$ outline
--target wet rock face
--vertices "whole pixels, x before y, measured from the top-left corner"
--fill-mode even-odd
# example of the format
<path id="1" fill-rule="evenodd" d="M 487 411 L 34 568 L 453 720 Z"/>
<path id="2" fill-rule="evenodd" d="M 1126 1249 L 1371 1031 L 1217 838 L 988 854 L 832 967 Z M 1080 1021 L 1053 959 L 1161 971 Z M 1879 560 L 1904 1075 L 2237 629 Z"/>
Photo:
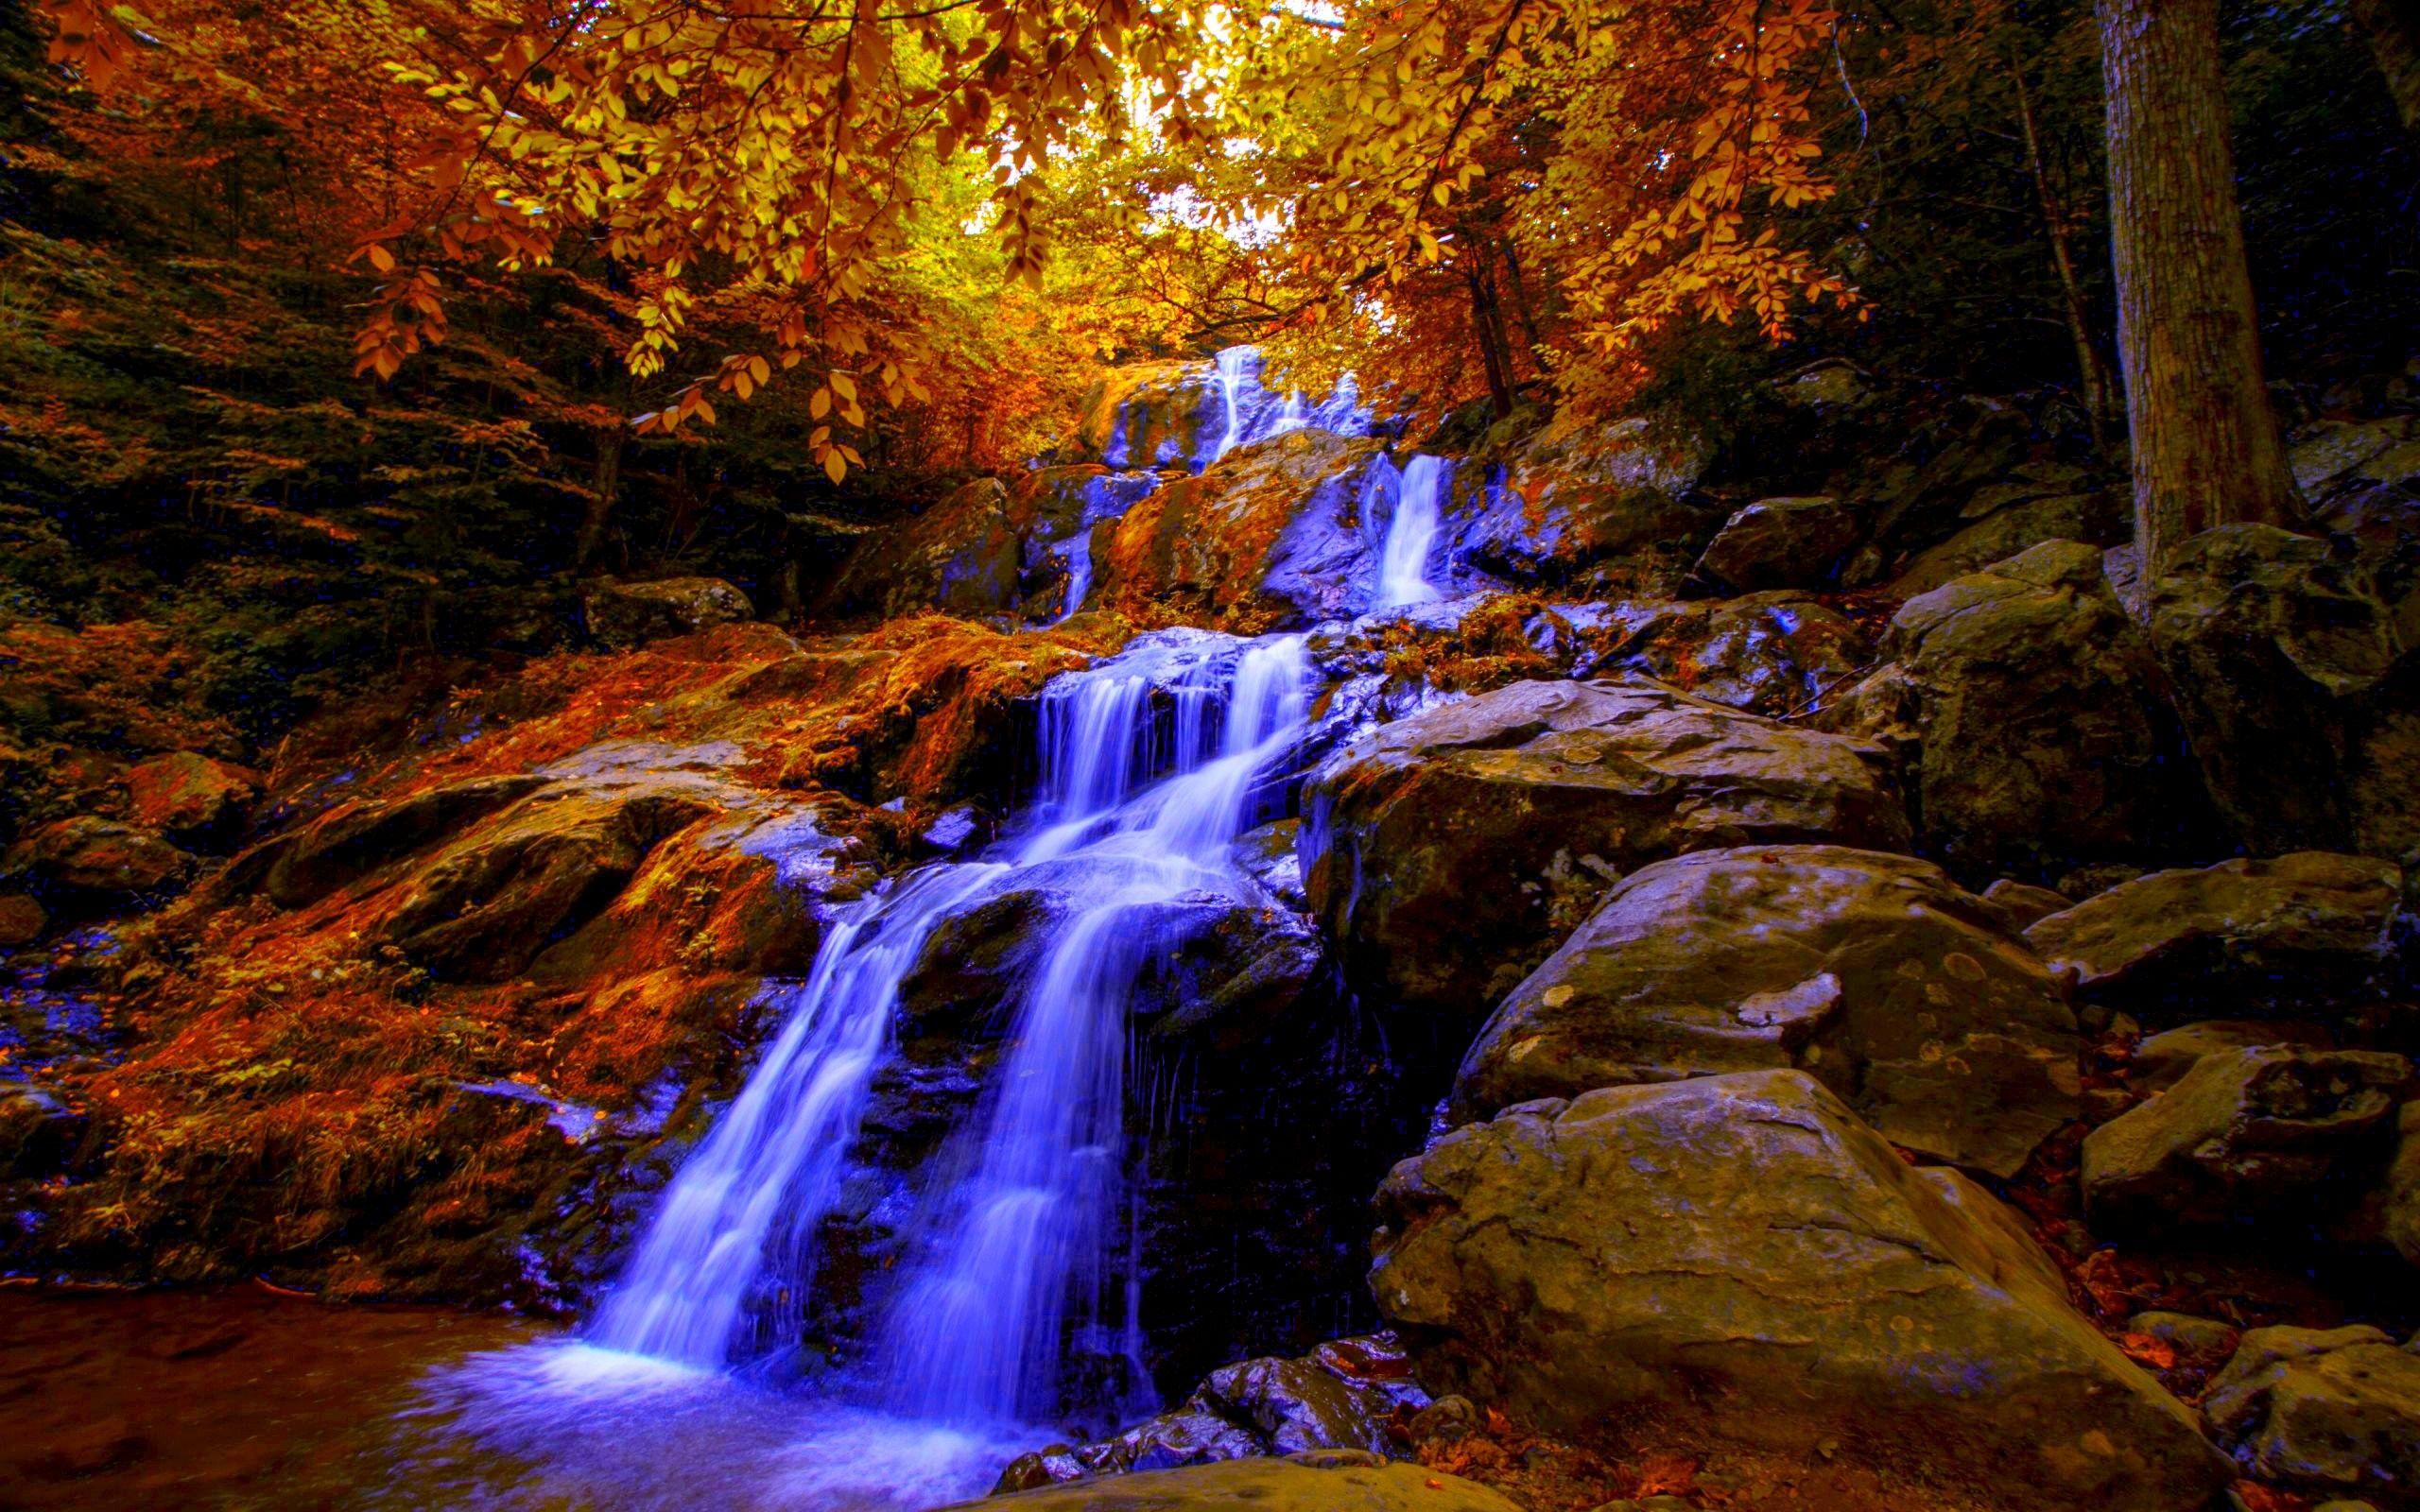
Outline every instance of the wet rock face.
<path id="1" fill-rule="evenodd" d="M 1149 620 L 1177 615 L 1197 623 L 1234 623 L 1271 627 L 1337 618 L 1365 606 L 1375 581 L 1375 541 L 1359 517 L 1363 474 L 1383 444 L 1304 427 L 1237 449 L 1198 476 L 1179 479 L 1143 497 L 1095 536 L 1093 604 Z"/>
<path id="2" fill-rule="evenodd" d="M 2420 658 L 2414 658 L 2411 625 L 2401 625 L 2357 558 L 2338 553 L 2326 541 L 2263 525 L 2229 525 L 2198 536 L 2180 546 L 2167 575 L 2152 585 L 2152 637 L 2170 679 L 2211 799 L 2255 853 L 2307 848 L 2346 850 L 2399 859 L 2420 844 Z"/>
<path id="3" fill-rule="evenodd" d="M 2360 1496 L 2387 1510 L 2420 1506 L 2420 1352 L 2398 1347 L 2376 1328 L 2355 1327 L 2326 1331 L 2280 1327 L 2249 1331 L 2232 1360 L 2212 1382 L 2204 1405 L 2210 1428 L 2248 1474 L 2320 1496 Z"/>
<path id="4" fill-rule="evenodd" d="M 1381 1191 L 1372 1288 L 1432 1391 L 1461 1393 L 1559 1431 L 1644 1447 L 1720 1442 L 1779 1453 L 1811 1454 L 1819 1443 L 1876 1467 L 1917 1475 L 1945 1504 L 1976 1507 L 2200 1509 L 2227 1474 L 2186 1411 L 2071 1310 L 2017 1221 L 1972 1185 L 1915 1171 L 1809 1075 L 1776 1070 L 1591 1091 L 1573 1101 L 1529 1104 L 1456 1131 L 1396 1169 Z"/>
<path id="5" fill-rule="evenodd" d="M 1212 372 L 1209 364 L 1172 362 L 1126 366 L 1105 373 L 1082 400 L 1075 435 L 1062 450 L 1069 461 L 1101 462 L 1111 467 L 1187 466 L 1196 457 Z"/>
<path id="6" fill-rule="evenodd" d="M 1061 1446 L 1022 1456 L 1003 1471 L 995 1495 L 1092 1478 L 1263 1456 L 1338 1449 L 1384 1457 L 1394 1447 L 1388 1428 L 1394 1417 L 1427 1405 L 1427 1395 L 1411 1381 L 1409 1360 L 1391 1336 L 1332 1340 L 1303 1359 L 1253 1359 L 1216 1369 L 1179 1407 L 1106 1439 L 1070 1449 Z"/>
<path id="7" fill-rule="evenodd" d="M 1974 880 L 2006 872 L 2043 881 L 2083 862 L 2159 852 L 2173 841 L 2182 798 L 2168 754 L 2158 671 L 2142 638 L 2102 576 L 2100 552 L 2076 542 L 2048 543 L 1912 599 L 1894 615 L 1883 652 L 1892 663 L 1844 694 L 1822 720 L 1825 728 L 1910 744 L 1911 796 L 1923 848 Z"/>
<path id="8" fill-rule="evenodd" d="M 1499 1006 L 1464 1060 L 1455 1085 L 1453 1117 L 1479 1118 L 1531 1098 L 1575 1096 L 1591 1089 L 1755 1069 L 1800 1067 L 1826 1084 L 1894 1144 L 2005 1177 L 2014 1175 L 2043 1138 L 2077 1115 L 2079 1042 L 2072 1015 L 2051 976 L 1982 904 L 1925 861 L 1834 847 L 1791 846 L 1703 851 L 1645 868 L 1615 885 L 1596 914 Z"/>
<path id="9" fill-rule="evenodd" d="M 1634 679 L 1597 682 L 1527 681 L 1428 710 L 1382 728 L 1326 761 L 1306 785 L 1303 844 L 1307 897 L 1352 971 L 1405 1004 L 1473 1016 L 1509 990 L 1589 908 L 1609 883 L 1639 866 L 1682 852 L 1745 844 L 1830 841 L 1892 850 L 1906 845 L 1905 816 L 1877 747 L 1763 720 Z"/>
<path id="10" fill-rule="evenodd" d="M 1645 421 L 1632 419 L 1602 426 L 1540 431 L 1502 468 L 1467 467 L 1458 470 L 1444 528 L 1450 557 L 1506 582 L 1556 584 L 1599 578 L 1629 588 L 1668 592 L 1687 568 L 1691 549 L 1720 523 L 1720 513 L 1696 502 L 1695 488 L 1707 464 L 1706 448 L 1692 438 L 1651 436 Z"/>
<path id="11" fill-rule="evenodd" d="M 1256 1036 L 1299 1001 L 1324 966 L 1324 949 L 1308 921 L 1285 910 L 1206 893 L 1134 912 L 1125 927 L 1149 934 L 1161 943 L 1130 1007 L 1134 1019 L 1153 1037 L 1181 1039 L 1198 1034 L 1229 1045 Z M 939 924 L 901 986 L 900 1014 L 906 1022 L 926 1032 L 976 1033 L 995 1020 L 1011 991 L 1030 976 L 1078 905 L 1065 886 L 1051 886 L 1046 870 L 1035 885 L 1002 894 Z"/>
<path id="12" fill-rule="evenodd" d="M 1818 586 L 1832 580 L 1843 557 L 1857 544 L 1865 527 L 1859 508 L 1850 501 L 1824 495 L 1759 500 L 1733 513 L 1706 548 L 1696 568 L 1701 576 L 1738 592 Z"/>
<path id="13" fill-rule="evenodd" d="M 587 590 L 582 601 L 590 633 L 609 648 L 625 649 L 656 640 L 753 618 L 756 610 L 742 592 L 718 578 L 688 576 L 631 583 L 602 581 Z"/>
<path id="14" fill-rule="evenodd" d="M 2321 1199 L 2323 1184 L 2347 1167 L 2377 1164 L 2390 1148 L 2396 1106 L 2411 1090 L 2413 1068 L 2402 1056 L 2383 1053 L 2310 1051 L 2271 1045 L 2205 1055 L 2165 1093 L 2091 1132 L 2083 1145 L 2083 1193 L 2092 1219 L 2114 1228 L 2169 1222 L 2216 1224 Z"/>
<path id="15" fill-rule="evenodd" d="M 2029 927 L 2026 939 L 2058 971 L 2071 973 L 2081 994 L 2133 1010 L 2152 1021 L 2173 1022 L 2221 1002 L 2235 1010 L 2279 1010 L 2304 1005 L 2337 1007 L 2367 988 L 2393 960 L 2393 926 L 2401 902 L 2402 874 L 2394 865 L 2360 856 L 2298 852 L 2267 859 L 2237 859 L 2203 868 L 2163 870 L 2108 889 Z"/>

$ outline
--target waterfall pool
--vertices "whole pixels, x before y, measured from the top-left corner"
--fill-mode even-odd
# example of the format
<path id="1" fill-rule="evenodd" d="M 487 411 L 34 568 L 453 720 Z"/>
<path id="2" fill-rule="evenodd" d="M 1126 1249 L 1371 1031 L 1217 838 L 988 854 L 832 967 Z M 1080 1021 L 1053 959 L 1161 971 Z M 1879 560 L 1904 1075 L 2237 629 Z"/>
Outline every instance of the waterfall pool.
<path id="1" fill-rule="evenodd" d="M 985 1493 L 1009 1457 L 1037 1445 L 1032 1435 L 995 1438 L 755 1387 L 735 1377 L 596 1349 L 543 1325 L 440 1308 L 329 1305 L 245 1288 L 120 1294 L 9 1286 L 0 1295 L 0 1506 L 34 1512 L 119 1512 L 137 1507 L 373 1511 L 454 1507 L 512 1512 L 681 1512 L 703 1508 L 808 1512 L 913 1512 Z"/>

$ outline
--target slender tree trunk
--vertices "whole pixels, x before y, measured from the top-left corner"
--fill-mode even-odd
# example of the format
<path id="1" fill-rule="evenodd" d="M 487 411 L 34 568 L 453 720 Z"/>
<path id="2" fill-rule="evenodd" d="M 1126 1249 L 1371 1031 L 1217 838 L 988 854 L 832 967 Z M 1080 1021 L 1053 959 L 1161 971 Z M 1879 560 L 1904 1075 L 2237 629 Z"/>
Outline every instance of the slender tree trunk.
<path id="1" fill-rule="evenodd" d="M 2113 392 L 2107 369 L 2092 330 L 2090 315 L 2068 243 L 2065 209 L 2051 186 L 2040 141 L 2037 119 L 2022 62 L 2012 65 L 2023 139 L 2054 266 L 2060 280 L 2068 327 L 2075 351 L 2087 421 L 2096 448 L 2107 453 L 2110 444 L 2109 422 L 2113 405 Z"/>
<path id="2" fill-rule="evenodd" d="M 2363 32 L 2406 129 L 2420 132 L 2420 0 L 2350 0 L 2353 17 Z"/>
<path id="3" fill-rule="evenodd" d="M 2103 54 L 2113 250 L 2118 310 L 2118 338 L 2133 459 L 2136 543 L 2146 584 L 2159 571 L 2177 543 L 2204 530 L 2233 522 L 2289 524 L 2299 511 L 2275 418 L 2267 396 L 2227 131 L 2228 114 L 2218 43 L 2216 0 L 2098 0 Z"/>
<path id="4" fill-rule="evenodd" d="M 626 427 L 617 425 L 599 441 L 591 499 L 578 538 L 574 569 L 575 575 L 586 570 L 602 541 L 618 490 L 618 468 L 626 439 Z"/>
<path id="5" fill-rule="evenodd" d="M 1512 407 L 1512 384 L 1504 326 L 1489 270 L 1475 263 L 1464 268 L 1465 281 L 1472 299 L 1472 323 L 1480 346 L 1493 411 L 1499 421 L 1510 415 Z"/>

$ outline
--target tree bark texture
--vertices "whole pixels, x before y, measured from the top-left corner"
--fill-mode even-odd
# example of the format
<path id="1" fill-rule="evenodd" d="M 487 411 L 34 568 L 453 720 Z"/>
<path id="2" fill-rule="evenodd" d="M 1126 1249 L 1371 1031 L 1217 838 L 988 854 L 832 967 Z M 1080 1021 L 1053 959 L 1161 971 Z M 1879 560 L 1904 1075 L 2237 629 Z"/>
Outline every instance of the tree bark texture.
<path id="1" fill-rule="evenodd" d="M 2157 573 L 2177 542 L 2220 524 L 2251 522 L 2290 525 L 2300 512 L 2263 376 L 2255 307 L 2237 198 L 2217 29 L 2217 0 L 2098 0 L 2103 56 L 2112 236 L 2118 311 L 2118 340 L 2134 469 L 2136 541 L 2146 580 Z"/>

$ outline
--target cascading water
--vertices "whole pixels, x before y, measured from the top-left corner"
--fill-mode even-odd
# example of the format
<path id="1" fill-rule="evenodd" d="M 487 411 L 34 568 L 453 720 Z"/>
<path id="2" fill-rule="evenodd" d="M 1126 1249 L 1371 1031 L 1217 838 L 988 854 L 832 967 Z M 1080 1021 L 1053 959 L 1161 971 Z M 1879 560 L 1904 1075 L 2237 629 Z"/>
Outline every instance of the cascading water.
<path id="1" fill-rule="evenodd" d="M 719 1366 L 729 1358 L 743 1312 L 771 1256 L 784 1256 L 803 1291 L 813 1228 L 831 1210 L 847 1143 L 856 1131 L 890 1035 L 898 987 L 934 926 L 982 893 L 1006 867 L 975 864 L 929 868 L 911 877 L 893 896 L 836 925 L 804 987 L 786 994 L 786 1022 L 762 1064 L 671 1185 L 627 1268 L 588 1332 L 600 1347 L 700 1366 Z"/>
<path id="2" fill-rule="evenodd" d="M 1313 405 L 1297 390 L 1280 396 L 1262 385 L 1259 349 L 1243 345 L 1222 349 L 1216 356 L 1212 376 L 1218 403 L 1214 413 L 1205 397 L 1202 431 L 1192 466 L 1198 472 L 1237 448 L 1292 430 L 1312 426 L 1344 436 L 1371 435 L 1374 418 L 1359 406 L 1357 389 L 1348 373 L 1327 398 Z"/>
<path id="3" fill-rule="evenodd" d="M 1216 742 L 1198 742 L 1180 714 L 1176 775 L 1094 825 L 1063 823 L 1036 836 L 1020 859 L 1027 866 L 1056 859 L 1069 879 L 1062 926 L 1014 1006 L 1009 1057 L 962 1158 L 970 1175 L 939 1193 L 921 1267 L 894 1311 L 885 1344 L 896 1406 L 917 1416 L 956 1422 L 1013 1420 L 1057 1411 L 1060 1346 L 1071 1328 L 1098 1353 L 1132 1354 L 1137 1341 L 1116 1237 L 1126 1157 L 1122 1128 L 1127 1009 L 1140 976 L 1172 943 L 1159 916 L 1181 899 L 1244 892 L 1227 852 L 1252 818 L 1253 780 L 1300 736 L 1306 671 L 1299 637 L 1254 646 L 1240 659 Z M 1105 1348 L 1113 1325 L 1124 1331 L 1120 1347 Z"/>
<path id="4" fill-rule="evenodd" d="M 1256 366 L 1256 350 L 1249 346 L 1237 346 L 1221 350 L 1217 355 L 1215 369 L 1218 384 L 1224 403 L 1225 427 L 1212 457 L 1214 461 L 1234 449 L 1242 438 L 1244 420 L 1243 392 L 1247 385 L 1259 387 L 1253 369 Z"/>
<path id="5" fill-rule="evenodd" d="M 583 1341 L 481 1357 L 431 1386 L 428 1414 L 449 1416 L 472 1443 L 548 1467 L 551 1486 L 590 1486 L 599 1501 L 629 1506 L 688 1504 L 698 1474 L 673 1482 L 671 1443 L 725 1442 L 748 1466 L 723 1465 L 732 1503 L 869 1509 L 927 1504 L 979 1491 L 1012 1449 L 1067 1406 L 1130 1413 L 1149 1404 L 1140 1354 L 1138 1213 L 1128 1189 L 1127 1022 L 1136 988 L 1171 944 L 1167 911 L 1219 898 L 1259 907 L 1269 902 L 1228 854 L 1305 724 L 1309 678 L 1301 637 L 1245 642 L 1205 632 L 1164 631 L 1047 688 L 1040 709 L 1041 784 L 1021 838 L 986 861 L 931 866 L 850 910 L 829 933 L 807 980 L 786 996 L 786 1022 L 737 1098 L 677 1174 Z M 927 1169 L 907 1271 L 880 1327 L 880 1409 L 769 1395 L 728 1373 L 793 1336 L 812 1287 L 816 1229 L 841 1201 L 847 1153 L 892 1046 L 901 984 L 942 922 L 1019 888 L 1049 889 L 1056 901 L 1036 962 L 1008 1006 L 1007 1050 L 974 1117 Z M 1120 1367 L 1114 1400 L 1065 1390 L 1070 1356 Z M 796 1434 L 774 1442 L 785 1411 Z"/>
<path id="6" fill-rule="evenodd" d="M 1092 573 L 1091 536 L 1088 530 L 1080 530 L 1051 549 L 1064 561 L 1067 577 L 1067 586 L 1061 611 L 1052 624 L 1063 623 L 1080 611 L 1089 592 Z"/>
<path id="7" fill-rule="evenodd" d="M 1392 609 L 1436 600 L 1442 595 L 1428 578 L 1428 563 L 1440 526 L 1443 497 L 1451 480 L 1451 462 L 1423 454 L 1411 458 L 1399 476 L 1394 506 L 1381 547 L 1378 585 L 1374 609 Z"/>

